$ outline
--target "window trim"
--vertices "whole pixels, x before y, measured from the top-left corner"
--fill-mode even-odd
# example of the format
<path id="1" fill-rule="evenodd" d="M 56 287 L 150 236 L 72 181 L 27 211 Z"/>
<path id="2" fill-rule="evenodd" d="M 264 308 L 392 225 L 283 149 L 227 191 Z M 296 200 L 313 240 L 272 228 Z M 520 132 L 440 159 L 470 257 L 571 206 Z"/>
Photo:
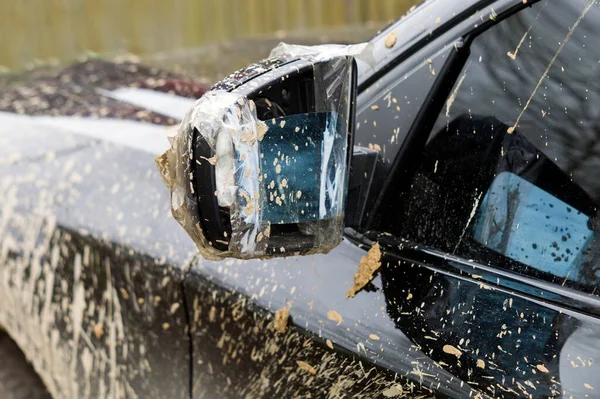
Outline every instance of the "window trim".
<path id="1" fill-rule="evenodd" d="M 532 277 L 518 274 L 509 269 L 501 269 L 422 246 L 416 243 L 385 234 L 379 234 L 371 233 L 368 238 L 380 245 L 385 254 L 391 256 L 394 260 L 412 263 L 439 273 L 457 278 L 464 281 L 481 285 L 488 289 L 496 289 L 537 303 L 555 310 L 579 318 L 584 315 L 597 319 L 600 315 L 600 297 L 582 292 L 575 289 Z"/>

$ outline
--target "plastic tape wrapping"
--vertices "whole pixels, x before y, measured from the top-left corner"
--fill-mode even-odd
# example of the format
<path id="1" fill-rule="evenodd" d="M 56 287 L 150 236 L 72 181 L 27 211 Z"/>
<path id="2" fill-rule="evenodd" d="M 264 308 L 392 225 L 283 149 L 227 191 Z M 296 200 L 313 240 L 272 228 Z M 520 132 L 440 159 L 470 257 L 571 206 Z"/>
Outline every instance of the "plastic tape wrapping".
<path id="1" fill-rule="evenodd" d="M 236 91 L 211 90 L 197 101 L 187 113 L 174 136 L 170 138 L 171 148 L 155 159 L 164 181 L 170 190 L 172 213 L 197 245 L 202 256 L 209 259 L 221 259 L 226 257 L 251 258 L 266 256 L 273 223 L 296 223 L 301 233 L 314 238 L 312 248 L 302 253 L 328 252 L 342 240 L 347 167 L 350 78 L 353 57 L 368 63 L 372 58 L 371 44 L 344 46 L 300 46 L 281 43 L 272 51 L 271 56 L 287 60 L 302 59 L 315 64 L 315 90 L 317 99 L 316 112 L 312 114 L 295 115 L 263 121 L 257 117 L 257 103 Z M 193 180 L 193 151 L 195 132 L 201 135 L 212 150 L 214 157 L 203 160 L 215 166 L 216 194 L 219 206 L 230 210 L 231 234 L 227 251 L 219 251 L 208 242 L 201 226 Z M 288 154 L 277 154 L 278 158 L 270 159 L 267 149 L 275 145 L 284 148 L 295 148 Z M 290 255 L 283 246 L 273 255 Z"/>
<path id="2" fill-rule="evenodd" d="M 237 205 L 240 195 L 244 200 L 243 212 L 231 213 L 231 219 L 241 223 L 232 223 L 232 242 L 237 238 L 241 247 L 239 253 L 251 256 L 255 253 L 261 218 L 260 191 L 257 176 L 259 169 L 258 140 L 266 129 L 266 125 L 257 119 L 253 102 L 245 99 L 240 95 L 223 91 L 210 91 L 198 100 L 186 115 L 174 137 L 170 138 L 171 148 L 155 159 L 161 174 L 171 193 L 171 205 L 173 215 L 194 241 L 205 258 L 218 259 L 237 254 L 217 250 L 207 242 L 201 227 L 198 212 L 197 199 L 192 180 L 192 171 L 194 129 L 200 133 L 215 153 L 214 157 L 204 160 L 215 165 L 216 195 L 220 206 L 235 210 L 241 208 Z M 240 164 L 236 163 L 237 154 L 244 154 L 244 161 Z"/>
<path id="3" fill-rule="evenodd" d="M 270 57 L 304 58 L 310 61 L 316 62 L 336 57 L 350 56 L 359 62 L 365 63 L 374 69 L 376 61 L 373 54 L 374 45 L 370 42 L 351 45 L 328 44 L 312 46 L 288 44 L 281 42 L 270 52 Z"/>

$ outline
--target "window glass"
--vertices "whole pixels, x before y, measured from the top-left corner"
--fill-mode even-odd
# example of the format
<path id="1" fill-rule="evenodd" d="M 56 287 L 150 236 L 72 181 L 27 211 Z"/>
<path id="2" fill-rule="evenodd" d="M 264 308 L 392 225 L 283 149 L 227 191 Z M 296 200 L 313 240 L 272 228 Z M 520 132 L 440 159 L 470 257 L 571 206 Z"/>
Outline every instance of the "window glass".
<path id="1" fill-rule="evenodd" d="M 385 165 L 386 172 L 394 160 L 411 126 L 422 107 L 433 85 L 453 48 L 452 46 L 447 46 L 430 58 L 426 59 L 416 65 L 411 69 L 407 70 L 405 64 L 401 64 L 393 70 L 386 74 L 361 94 L 358 103 L 364 104 L 363 108 L 357 109 L 357 120 L 355 136 L 355 145 L 375 149 L 381 152 L 381 159 Z"/>
<path id="2" fill-rule="evenodd" d="M 385 180 L 410 128 L 419 112 L 422 108 L 433 85 L 453 48 L 450 44 L 429 58 L 420 59 L 413 65 L 402 63 L 376 81 L 367 89 L 360 94 L 357 104 L 364 104 L 357 112 L 354 145 L 367 148 L 378 152 L 377 161 L 364 212 L 359 218 L 363 223 L 369 215 L 374 202 L 380 193 Z"/>
<path id="3" fill-rule="evenodd" d="M 600 42 L 597 31 L 600 21 L 600 5 L 588 0 L 542 1 L 498 24 L 474 40 L 469 58 L 431 134 L 428 142 L 393 215 L 384 218 L 382 229 L 421 243 L 479 261 L 588 291 L 594 291 L 600 280 L 597 270 L 600 258 L 599 214 L 597 206 L 600 195 Z"/>

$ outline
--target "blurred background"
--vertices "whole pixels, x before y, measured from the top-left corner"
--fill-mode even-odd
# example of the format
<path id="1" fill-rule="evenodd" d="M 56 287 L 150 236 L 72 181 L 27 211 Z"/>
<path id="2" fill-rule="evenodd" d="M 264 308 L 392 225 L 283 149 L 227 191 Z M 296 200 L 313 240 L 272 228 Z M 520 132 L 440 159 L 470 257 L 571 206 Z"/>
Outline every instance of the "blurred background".
<path id="1" fill-rule="evenodd" d="M 60 66 L 78 60 L 98 57 L 108 59 L 130 59 L 189 75 L 208 83 L 214 82 L 236 69 L 267 55 L 270 49 L 280 41 L 309 44 L 326 43 L 351 43 L 365 41 L 390 22 L 398 18 L 418 1 L 413 0 L 19 0 L 0 0 L 0 13 L 4 19 L 0 27 L 0 35 L 3 39 L 0 49 L 0 73 L 9 74 L 19 71 Z"/>

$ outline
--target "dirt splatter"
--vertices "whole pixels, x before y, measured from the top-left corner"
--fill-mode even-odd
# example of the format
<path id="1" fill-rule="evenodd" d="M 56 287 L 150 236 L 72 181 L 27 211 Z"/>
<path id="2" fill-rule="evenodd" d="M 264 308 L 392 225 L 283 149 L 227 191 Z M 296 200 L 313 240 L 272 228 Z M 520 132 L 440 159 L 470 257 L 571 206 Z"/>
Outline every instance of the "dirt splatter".
<path id="1" fill-rule="evenodd" d="M 166 270 L 153 261 L 133 261 L 133 254 L 117 246 L 107 247 L 77 232 L 60 227 L 48 204 L 48 199 L 33 212 L 24 216 L 14 206 L 17 202 L 19 191 L 15 187 L 13 192 L 4 196 L 4 204 L 0 208 L 0 262 L 3 266 L 0 278 L 0 301 L 12 305 L 0 307 L 0 324 L 31 360 L 33 367 L 53 397 L 147 397 L 149 392 L 141 382 L 147 377 L 142 374 L 154 366 L 153 360 L 148 358 L 146 348 L 160 343 L 149 334 L 138 333 L 132 328 L 131 319 L 123 317 L 122 313 L 128 314 L 139 313 L 140 330 L 146 332 L 145 326 L 159 325 L 167 318 L 174 325 L 181 326 L 185 319 L 180 305 L 178 314 L 166 316 L 167 312 L 147 312 L 138 305 L 146 293 L 150 297 L 160 285 Z M 171 375 L 163 377 L 176 393 L 180 392 L 178 381 Z M 173 371 L 185 367 L 186 363 L 173 356 Z M 11 252 L 21 251 L 22 256 L 5 257 Z M 154 266 L 161 273 L 154 275 L 147 271 Z M 0 179 L 0 187 L 4 188 L 9 181 Z M 169 296 L 169 303 L 182 303 Z M 175 296 L 178 291 L 167 288 Z M 119 283 L 127 285 L 125 290 Z M 140 285 L 133 281 L 143 281 Z M 135 374 L 128 371 L 136 369 Z"/>
<path id="2" fill-rule="evenodd" d="M 323 341 L 316 336 L 306 335 L 301 326 L 286 329 L 285 334 L 268 327 L 273 325 L 273 313 L 258 311 L 254 304 L 242 297 L 235 291 L 224 290 L 213 283 L 203 283 L 189 302 L 194 304 L 191 331 L 197 350 L 194 355 L 203 359 L 210 353 L 214 356 L 213 347 L 202 344 L 207 334 L 218 337 L 220 344 L 217 348 L 222 357 L 218 362 L 204 363 L 195 368 L 194 385 L 194 397 L 235 397 L 252 398 L 289 397 L 342 399 L 352 397 L 383 397 L 382 391 L 400 384 L 405 396 L 425 398 L 433 397 L 431 389 L 414 383 L 406 377 L 390 374 L 371 366 L 365 361 L 353 356 L 348 356 L 338 350 L 333 350 L 333 342 Z M 222 310 L 223 316 L 210 321 L 206 315 L 212 306 Z M 215 385 L 215 373 L 228 377 Z M 211 386 L 210 396 L 203 387 Z M 367 351 L 362 344 L 360 352 Z M 240 375 L 248 376 L 244 378 L 236 378 Z"/>
<path id="3" fill-rule="evenodd" d="M 244 209 L 244 212 L 246 216 L 248 216 L 252 215 L 255 211 L 254 203 L 252 202 L 248 202 Z"/>
<path id="4" fill-rule="evenodd" d="M 396 384 L 382 391 L 383 396 L 387 398 L 391 398 L 400 397 L 403 395 L 404 391 L 401 385 Z"/>
<path id="5" fill-rule="evenodd" d="M 129 298 L 129 295 L 127 291 L 123 288 L 122 287 L 118 290 L 120 290 L 122 297 L 126 300 L 130 299 Z"/>
<path id="6" fill-rule="evenodd" d="M 525 33 L 520 41 L 517 46 L 514 52 L 509 51 L 507 52 L 507 56 L 513 60 L 516 60 L 517 55 L 521 47 L 528 35 L 531 29 L 531 26 Z"/>
<path id="7" fill-rule="evenodd" d="M 267 124 L 261 121 L 257 123 L 257 135 L 258 141 L 262 141 L 265 135 L 268 130 L 268 128 Z"/>
<path id="8" fill-rule="evenodd" d="M 102 337 L 104 334 L 104 330 L 103 323 L 98 323 L 94 325 L 93 329 L 95 337 L 98 339 L 102 338 Z"/>
<path id="9" fill-rule="evenodd" d="M 549 373 L 549 370 L 546 368 L 547 367 L 541 364 L 537 365 L 536 364 L 536 369 L 540 371 L 541 372 L 545 373 Z"/>
<path id="10" fill-rule="evenodd" d="M 314 367 L 307 363 L 303 361 L 296 361 L 298 368 L 309 373 L 313 375 L 317 375 L 317 371 Z"/>
<path id="11" fill-rule="evenodd" d="M 277 332 L 281 333 L 285 333 L 287 326 L 289 315 L 289 307 L 287 306 L 283 306 L 283 307 L 276 311 L 275 314 L 274 327 Z"/>
<path id="12" fill-rule="evenodd" d="M 573 34 L 585 16 L 596 3 L 594 0 L 588 2 L 588 3 L 579 17 L 570 29 L 551 60 L 548 64 L 545 71 L 540 78 L 532 93 L 517 118 L 513 126 L 508 129 L 506 133 L 513 134 L 521 119 L 528 108 L 537 92 L 542 85 L 552 67 L 560 54 L 571 38 Z"/>
<path id="13" fill-rule="evenodd" d="M 375 243 L 368 252 L 367 256 L 364 256 L 361 260 L 358 267 L 358 271 L 354 276 L 354 284 L 349 290 L 346 295 L 346 299 L 353 297 L 369 283 L 381 266 L 381 251 L 378 243 Z"/>
<path id="14" fill-rule="evenodd" d="M 341 315 L 341 314 L 334 310 L 330 310 L 329 312 L 328 310 L 327 317 L 328 319 L 337 323 L 337 325 L 340 325 L 342 323 L 343 319 Z"/>
<path id="15" fill-rule="evenodd" d="M 385 41 L 385 45 L 387 49 L 391 48 L 396 44 L 397 40 L 397 35 L 396 31 L 392 31 L 386 36 Z"/>
<path id="16" fill-rule="evenodd" d="M 447 344 L 448 345 L 444 345 L 443 350 L 445 353 L 453 355 L 459 358 L 462 356 L 462 351 L 455 347 Z"/>
<path id="17" fill-rule="evenodd" d="M 199 157 L 202 158 L 208 162 L 212 165 L 215 166 L 217 162 L 217 157 L 216 155 L 210 158 L 205 157 L 201 156 Z"/>

